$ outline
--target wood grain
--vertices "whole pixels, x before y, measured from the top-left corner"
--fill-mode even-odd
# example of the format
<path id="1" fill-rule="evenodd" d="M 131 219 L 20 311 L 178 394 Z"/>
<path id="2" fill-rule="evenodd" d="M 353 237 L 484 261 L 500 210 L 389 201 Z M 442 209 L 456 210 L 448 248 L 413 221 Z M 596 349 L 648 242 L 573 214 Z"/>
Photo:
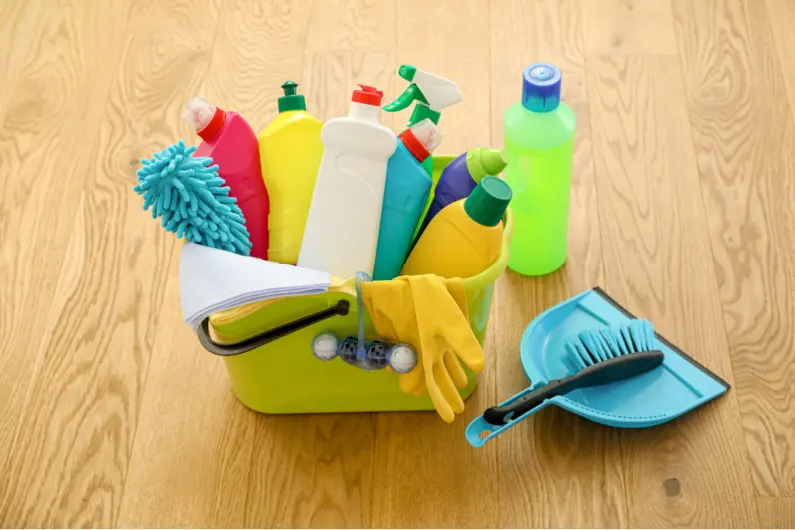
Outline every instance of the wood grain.
<path id="1" fill-rule="evenodd" d="M 494 339 L 498 356 L 498 403 L 530 385 L 519 362 L 519 345 L 526 326 L 541 311 L 575 294 L 602 282 L 601 246 L 591 148 L 583 37 L 583 20 L 579 2 L 570 0 L 531 3 L 519 1 L 492 4 L 492 128 L 495 145 L 502 145 L 504 113 L 510 105 L 521 100 L 521 73 L 529 64 L 529 58 L 550 62 L 563 69 L 563 100 L 572 107 L 578 120 L 570 206 L 569 257 L 564 267 L 545 277 L 527 278 L 509 271 L 498 283 L 499 302 L 495 309 L 498 325 Z M 499 449 L 501 506 L 499 523 L 506 527 L 623 527 L 627 521 L 624 488 L 617 432 L 585 421 L 576 416 L 553 407 L 533 417 L 494 440 Z"/>
<path id="2" fill-rule="evenodd" d="M 590 55 L 657 55 L 676 54 L 677 42 L 673 27 L 670 0 L 581 0 L 584 20 L 585 48 Z"/>
<path id="3" fill-rule="evenodd" d="M 656 329 L 708 368 L 731 380 L 731 369 L 709 247 L 709 241 L 685 99 L 677 57 L 589 57 L 588 75 L 601 229 L 614 237 L 603 239 L 606 290 L 632 313 L 653 320 Z M 622 431 L 622 445 L 630 526 L 754 526 L 756 521 L 736 398 L 731 392 L 675 421 L 652 429 Z"/>
<path id="4" fill-rule="evenodd" d="M 785 81 L 789 98 L 790 111 L 793 111 L 793 104 L 795 104 L 795 56 L 792 52 L 795 48 L 795 34 L 792 30 L 792 23 L 795 19 L 795 3 L 790 0 L 767 0 L 767 13 L 772 35 L 772 44 L 776 47 L 778 65 Z"/>
<path id="5" fill-rule="evenodd" d="M 15 84 L 19 73 L 24 63 L 28 58 L 30 49 L 37 40 L 34 36 L 39 36 L 45 19 L 41 14 L 43 5 L 41 0 L 24 1 L 20 0 L 9 0 L 0 4 L 0 77 L 3 81 L 3 88 L 0 92 L 0 111 L 4 112 L 7 108 L 9 98 L 13 92 L 12 88 Z M 0 121 L 4 115 L 0 113 Z"/>
<path id="6" fill-rule="evenodd" d="M 62 430 L 54 426 L 46 438 L 43 431 L 33 439 L 29 435 L 33 423 L 45 428 L 51 422 L 54 402 L 40 403 L 42 377 L 52 384 L 54 363 L 65 369 L 65 354 L 75 343 L 67 343 L 65 322 L 53 323 L 66 307 L 75 318 L 80 318 L 79 307 L 75 313 L 70 299 L 79 271 L 69 269 L 69 265 L 79 266 L 79 235 L 74 235 L 79 210 L 86 201 L 82 190 L 96 153 L 97 132 L 115 69 L 122 50 L 122 35 L 111 28 L 126 24 L 127 4 L 121 0 L 107 9 L 95 10 L 81 2 L 64 1 L 48 7 L 46 20 L 33 21 L 42 15 L 38 2 L 29 6 L 33 20 L 23 18 L 21 30 L 32 30 L 29 35 L 1 39 L 14 48 L 5 67 L 4 91 L 0 99 L 0 167 L 2 171 L 0 203 L 0 305 L 0 333 L 4 340 L 0 355 L 0 367 L 6 375 L 0 389 L 0 434 L 0 476 L 23 475 L 14 481 L 0 480 L 0 520 L 16 524 L 40 524 L 59 513 L 52 488 L 45 488 L 43 483 L 67 485 L 76 492 L 87 485 L 69 473 L 75 465 L 91 467 L 92 459 L 55 466 L 68 472 L 47 475 L 43 468 L 64 456 L 76 432 L 74 424 Z M 55 376 L 59 386 L 74 390 L 64 402 L 69 417 L 82 421 L 75 414 L 85 413 L 69 377 Z M 82 506 L 96 512 L 97 497 L 103 493 L 92 484 Z M 34 453 L 49 443 L 40 463 Z M 101 518 L 101 513 L 82 512 L 84 516 Z M 100 57 L 93 56 L 96 49 L 106 50 Z M 24 463 L 42 464 L 38 469 Z"/>
<path id="7" fill-rule="evenodd" d="M 311 25 L 313 30 L 308 33 L 306 47 L 307 52 L 381 52 L 394 53 L 395 45 L 395 0 L 322 0 L 315 3 L 312 10 Z"/>
<path id="8" fill-rule="evenodd" d="M 757 499 L 757 507 L 759 514 L 759 523 L 761 528 L 791 528 L 795 527 L 795 498 L 789 497 L 764 497 Z"/>
<path id="9" fill-rule="evenodd" d="M 688 96 L 721 299 L 739 398 L 755 489 L 758 495 L 780 496 L 795 495 L 795 342 L 795 330 L 791 324 L 795 314 L 791 294 L 795 285 L 795 267 L 793 235 L 795 220 L 791 207 L 795 200 L 795 128 L 784 82 L 771 37 L 764 3 L 728 1 L 703 3 L 676 2 L 676 14 Z"/>

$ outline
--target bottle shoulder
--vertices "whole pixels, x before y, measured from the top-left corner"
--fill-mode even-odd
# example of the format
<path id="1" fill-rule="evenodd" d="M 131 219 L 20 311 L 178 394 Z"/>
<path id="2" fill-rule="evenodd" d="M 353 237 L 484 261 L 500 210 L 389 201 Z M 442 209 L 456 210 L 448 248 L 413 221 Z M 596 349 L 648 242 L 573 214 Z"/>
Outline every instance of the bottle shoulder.
<path id="1" fill-rule="evenodd" d="M 441 173 L 437 187 L 439 186 L 454 185 L 457 181 L 471 178 L 466 162 L 466 153 L 456 158 L 447 165 Z"/>
<path id="2" fill-rule="evenodd" d="M 397 149 L 390 159 L 387 168 L 388 174 L 388 179 L 393 182 L 400 184 L 410 185 L 417 183 L 432 185 L 432 180 L 419 161 L 399 142 Z"/>
<path id="3" fill-rule="evenodd" d="M 529 148 L 550 148 L 568 142 L 574 136 L 576 129 L 576 115 L 570 107 L 562 101 L 554 111 L 543 113 L 533 112 L 526 109 L 521 102 L 517 102 L 507 109 L 503 118 L 503 124 L 506 141 L 510 141 Z"/>
<path id="4" fill-rule="evenodd" d="M 323 123 L 306 111 L 289 111 L 281 113 L 262 131 L 258 137 L 259 142 L 267 141 L 270 138 L 277 136 L 297 134 L 298 135 L 308 134 L 319 138 Z"/>
<path id="5" fill-rule="evenodd" d="M 325 123 L 321 131 L 321 138 L 326 149 L 333 149 L 349 151 L 364 155 L 369 154 L 377 158 L 389 158 L 397 149 L 397 138 L 392 130 L 378 123 L 371 123 L 347 117 L 333 118 Z"/>
<path id="6" fill-rule="evenodd" d="M 227 113 L 230 116 L 221 134 L 231 135 L 230 134 L 256 138 L 256 134 L 253 130 L 250 125 L 243 117 L 236 113 L 231 111 Z"/>

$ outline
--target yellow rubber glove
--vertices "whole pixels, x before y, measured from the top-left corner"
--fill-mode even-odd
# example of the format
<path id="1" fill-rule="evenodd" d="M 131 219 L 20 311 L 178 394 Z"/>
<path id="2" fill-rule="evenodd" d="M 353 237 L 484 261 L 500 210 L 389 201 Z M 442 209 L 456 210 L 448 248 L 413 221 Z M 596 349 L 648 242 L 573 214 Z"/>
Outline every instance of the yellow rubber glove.
<path id="1" fill-rule="evenodd" d="M 415 348 L 418 356 L 418 363 L 414 370 L 400 376 L 400 387 L 405 392 L 420 395 L 427 390 L 437 411 L 445 422 L 453 422 L 456 413 L 464 412 L 464 402 L 455 386 L 464 387 L 468 382 L 460 360 L 476 373 L 482 371 L 485 366 L 485 358 L 482 349 L 468 323 L 465 290 L 461 279 L 444 279 L 434 275 L 401 276 L 390 281 L 368 282 L 362 283 L 362 296 L 377 332 L 381 338 L 392 343 L 406 343 Z"/>

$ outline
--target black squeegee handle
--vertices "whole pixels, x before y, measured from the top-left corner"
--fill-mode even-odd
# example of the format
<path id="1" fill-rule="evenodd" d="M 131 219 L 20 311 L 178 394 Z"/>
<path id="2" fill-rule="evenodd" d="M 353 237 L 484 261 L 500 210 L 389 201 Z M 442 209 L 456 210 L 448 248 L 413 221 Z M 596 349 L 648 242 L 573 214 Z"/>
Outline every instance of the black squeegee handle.
<path id="1" fill-rule="evenodd" d="M 625 355 L 599 362 L 586 368 L 571 376 L 561 379 L 551 381 L 547 384 L 513 402 L 506 405 L 493 407 L 486 410 L 483 415 L 486 422 L 492 425 L 504 425 L 512 419 L 518 418 L 536 407 L 546 400 L 556 396 L 563 395 L 578 389 L 603 385 L 627 379 L 647 372 L 661 365 L 664 358 L 663 352 L 658 350 L 649 350 Z"/>

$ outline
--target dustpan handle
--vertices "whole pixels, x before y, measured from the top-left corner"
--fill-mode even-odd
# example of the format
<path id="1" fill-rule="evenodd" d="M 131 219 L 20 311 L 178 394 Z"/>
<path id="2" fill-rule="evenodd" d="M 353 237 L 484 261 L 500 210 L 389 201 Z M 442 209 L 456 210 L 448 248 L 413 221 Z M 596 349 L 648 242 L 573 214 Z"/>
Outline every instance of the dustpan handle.
<path id="1" fill-rule="evenodd" d="M 239 342 L 230 344 L 220 344 L 211 339 L 209 333 L 209 317 L 203 320 L 197 331 L 197 335 L 202 346 L 211 353 L 221 356 L 231 356 L 243 354 L 297 331 L 337 315 L 344 316 L 349 313 L 350 303 L 345 300 L 340 300 L 334 306 L 274 328 Z"/>
<path id="2" fill-rule="evenodd" d="M 534 407 L 511 419 L 507 424 L 497 426 L 487 422 L 483 415 L 477 417 L 466 427 L 465 434 L 468 442 L 474 447 L 481 447 L 489 440 L 495 437 L 505 431 L 513 427 L 525 419 L 553 403 L 550 399 L 539 402 Z M 537 391 L 537 387 L 530 387 L 517 394 L 500 404 L 501 407 L 508 406 L 520 400 L 525 396 Z"/>

